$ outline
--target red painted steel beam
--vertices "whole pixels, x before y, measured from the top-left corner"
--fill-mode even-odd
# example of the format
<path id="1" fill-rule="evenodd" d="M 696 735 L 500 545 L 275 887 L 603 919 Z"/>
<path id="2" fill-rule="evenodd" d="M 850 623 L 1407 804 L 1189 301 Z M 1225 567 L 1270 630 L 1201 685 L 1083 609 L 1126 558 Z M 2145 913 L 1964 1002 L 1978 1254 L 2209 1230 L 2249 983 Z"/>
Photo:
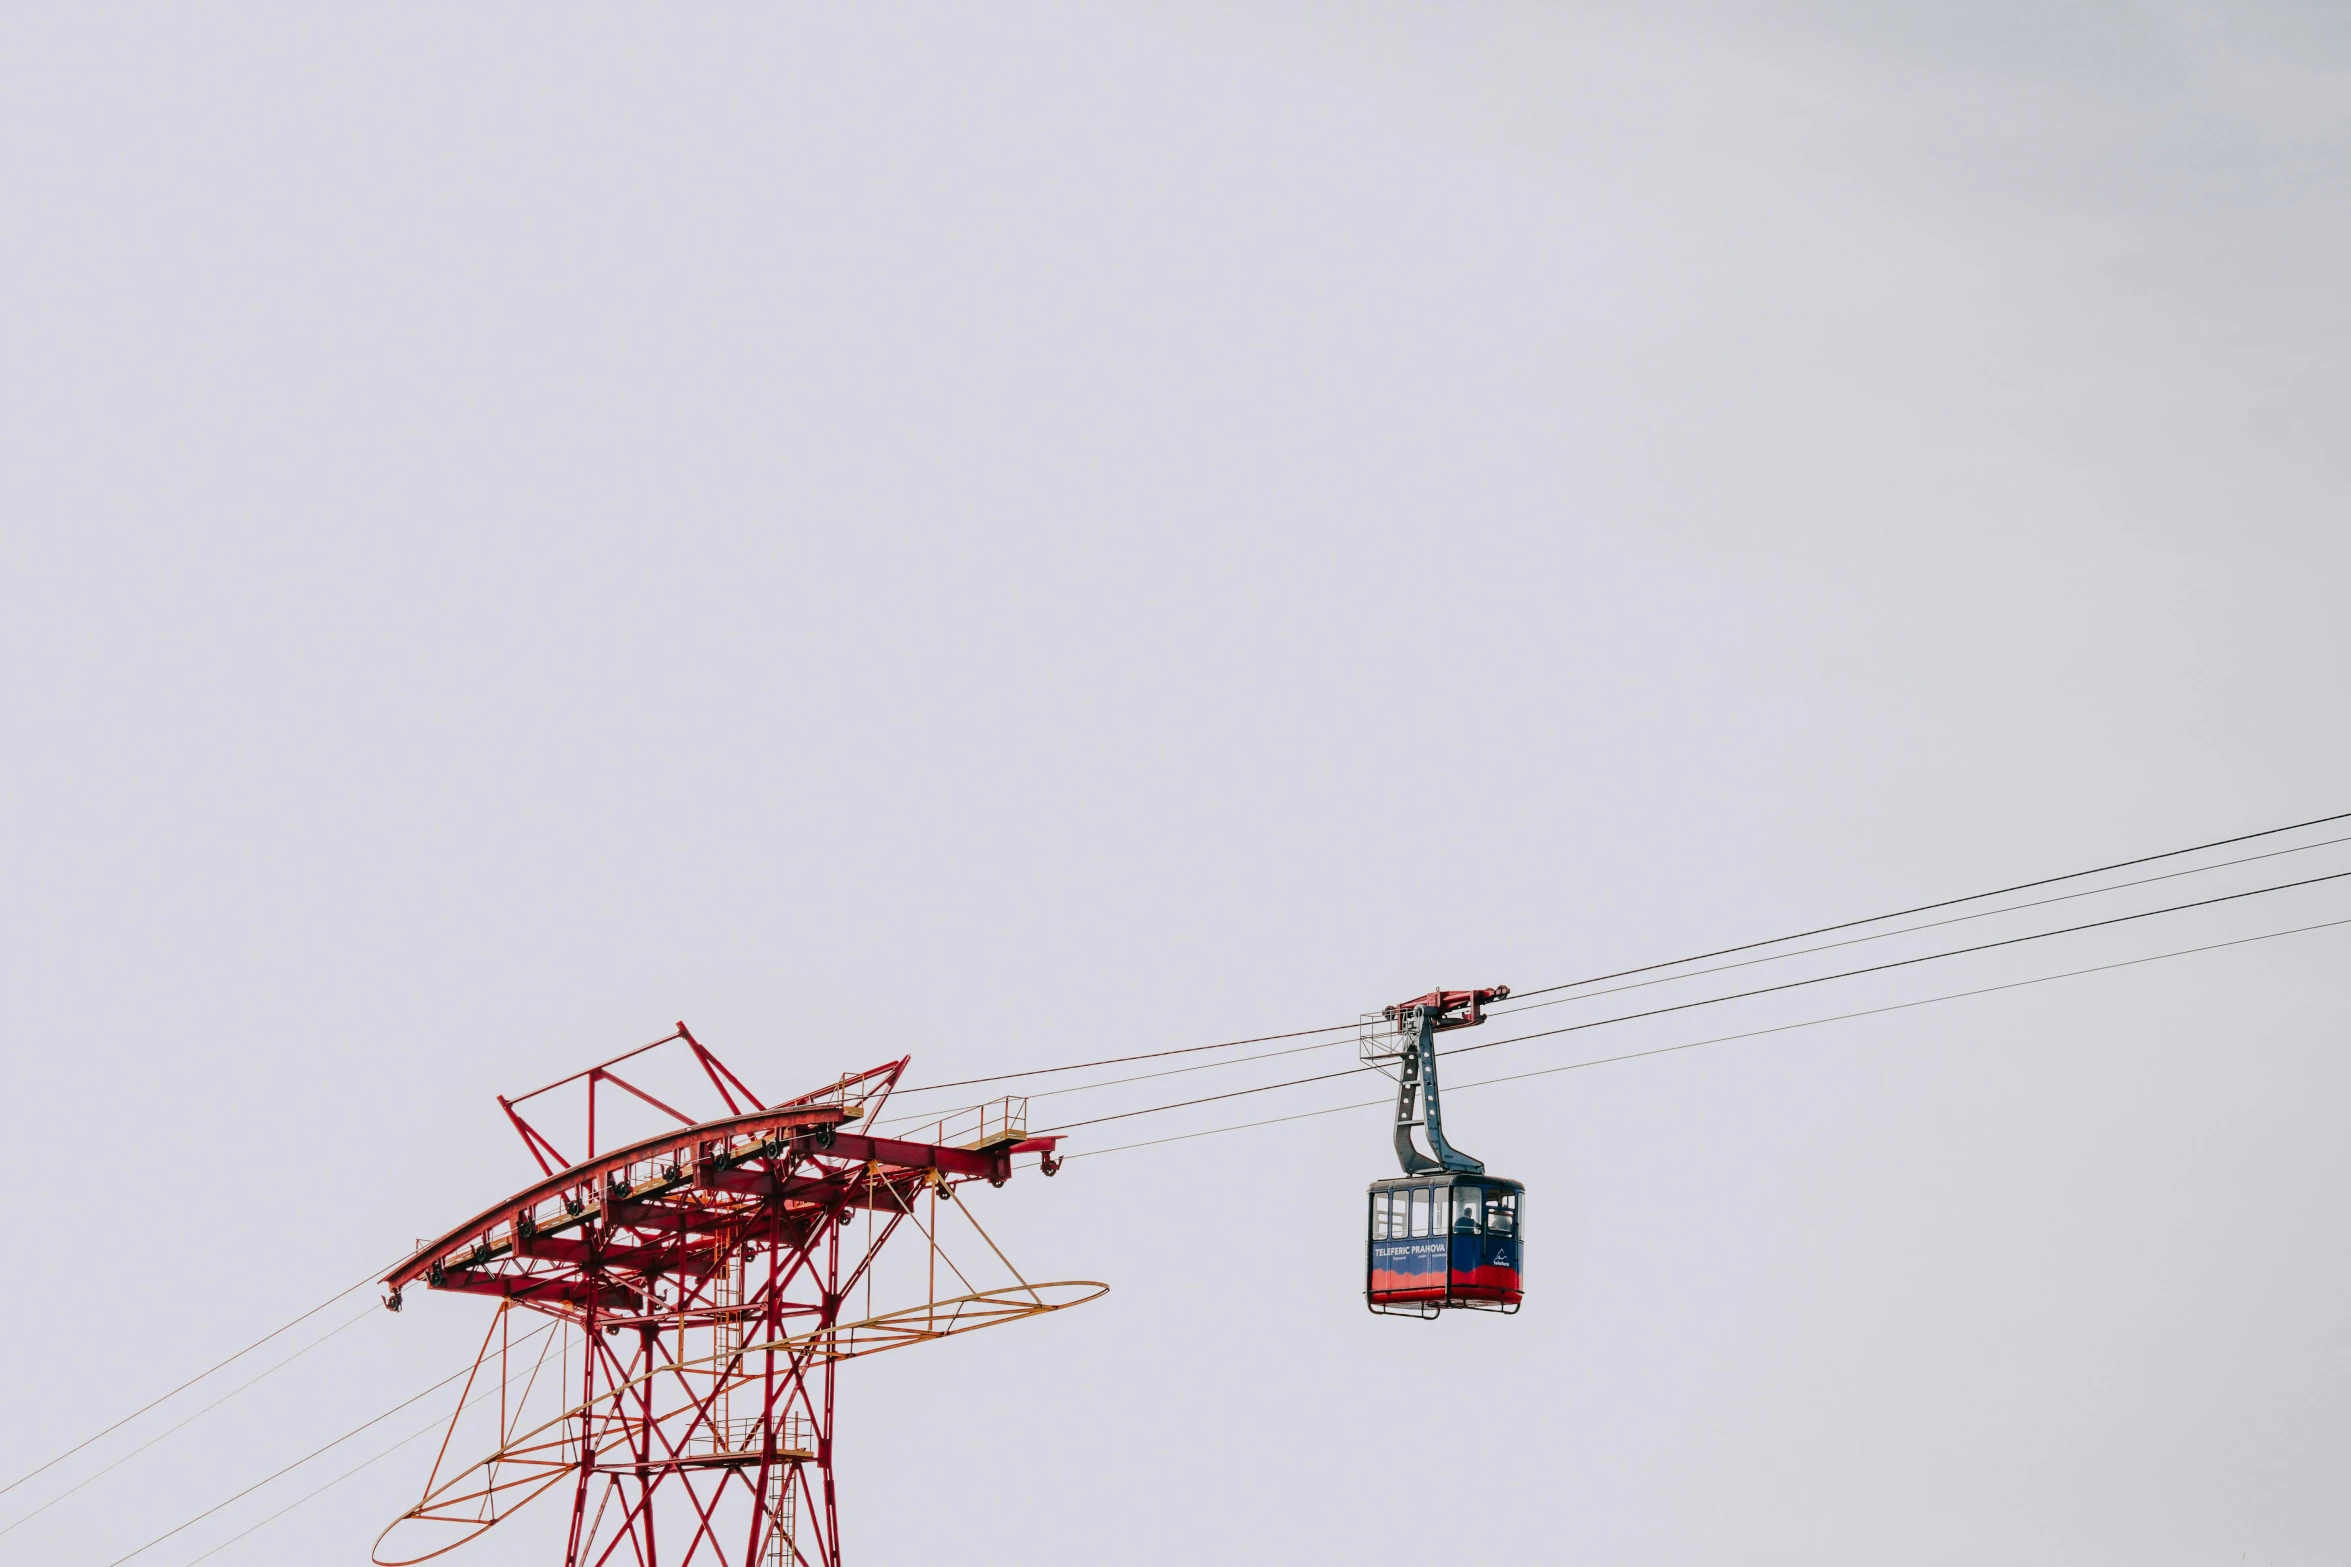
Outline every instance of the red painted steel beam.
<path id="1" fill-rule="evenodd" d="M 578 1268 L 616 1269 L 642 1273 L 686 1273 L 706 1277 L 714 1270 L 708 1255 L 662 1245 L 598 1245 L 569 1238 L 541 1236 L 524 1243 L 523 1258 L 550 1261 Z"/>
<path id="2" fill-rule="evenodd" d="M 1508 985 L 1460 990 L 1440 990 L 1384 1007 L 1383 1016 L 1397 1021 L 1416 1008 L 1426 1008 L 1435 1014 L 1433 1026 L 1437 1032 L 1482 1024 L 1485 1018 L 1484 1008 L 1490 1003 L 1508 998 L 1511 993 Z"/>
<path id="3" fill-rule="evenodd" d="M 503 1227 L 517 1214 L 574 1191 L 599 1198 L 608 1176 L 629 1166 L 738 1135 L 760 1132 L 794 1133 L 815 1127 L 840 1124 L 847 1118 L 844 1106 L 833 1104 L 762 1110 L 683 1127 L 613 1150 L 576 1165 L 490 1207 L 427 1244 L 385 1276 L 383 1282 L 395 1290 L 425 1274 L 431 1266 L 487 1232 Z"/>
<path id="4" fill-rule="evenodd" d="M 831 1146 L 820 1151 L 824 1157 L 851 1159 L 916 1170 L 937 1169 L 949 1174 L 999 1180 L 1010 1173 L 1009 1155 L 1001 1152 L 983 1152 L 950 1146 L 924 1144 L 838 1131 Z"/>
<path id="5" fill-rule="evenodd" d="M 704 1206 L 647 1198 L 611 1203 L 606 1210 L 607 1223 L 620 1227 L 682 1229 L 691 1232 L 709 1233 L 742 1220 L 755 1210 L 749 1206 Z"/>
<path id="6" fill-rule="evenodd" d="M 591 1292 L 600 1306 L 620 1310 L 640 1310 L 644 1305 L 639 1295 L 610 1285 L 593 1291 L 576 1276 L 487 1276 L 461 1272 L 447 1274 L 442 1283 L 426 1285 L 434 1290 L 534 1301 L 560 1300 L 584 1310 Z"/>
<path id="7" fill-rule="evenodd" d="M 770 1172 L 739 1169 L 735 1170 L 703 1170 L 697 1172 L 696 1185 L 705 1190 L 734 1193 L 763 1199 L 783 1194 L 782 1189 L 787 1183 Z"/>
<path id="8" fill-rule="evenodd" d="M 747 1171 L 722 1172 L 711 1177 L 717 1188 L 777 1200 L 790 1200 L 826 1208 L 845 1207 L 895 1211 L 930 1179 L 927 1169 L 899 1168 L 869 1180 L 861 1166 L 817 1176 L 799 1175 L 780 1180 L 772 1175 Z M 884 1200 L 882 1192 L 898 1191 L 899 1201 Z"/>

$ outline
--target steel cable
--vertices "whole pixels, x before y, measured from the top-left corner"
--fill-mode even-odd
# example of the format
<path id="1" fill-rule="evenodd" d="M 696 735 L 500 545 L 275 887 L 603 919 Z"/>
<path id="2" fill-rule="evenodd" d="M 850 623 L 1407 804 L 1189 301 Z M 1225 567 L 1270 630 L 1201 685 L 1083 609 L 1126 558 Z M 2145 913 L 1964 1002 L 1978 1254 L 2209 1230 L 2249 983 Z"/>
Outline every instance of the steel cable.
<path id="1" fill-rule="evenodd" d="M 207 1405 L 27 1512 L 0 1529 L 0 1536 L 5 1536 L 192 1424 L 376 1313 L 377 1308 L 371 1304 L 357 1315 L 238 1386 L 227 1394 Z"/>
<path id="2" fill-rule="evenodd" d="M 899 1094 L 926 1093 L 1070 1071 L 1240 1047 L 1246 1045 L 1351 1030 L 1359 1026 L 1355 1020 L 1343 1023 L 1232 1040 L 1212 1044 L 1184 1047 L 986 1076 L 895 1090 Z"/>
<path id="3" fill-rule="evenodd" d="M 1455 1048 L 1447 1053 L 1454 1056 L 1534 1039 L 1545 1038 L 1832 982 L 2166 915 L 2351 878 L 2349 870 L 2034 933 L 1726 994 L 1673 1004 Z M 1054 1133 L 1349 1076 L 1374 1068 L 1359 1066 L 1336 1071 L 1039 1128 L 1039 1135 Z"/>
<path id="4" fill-rule="evenodd" d="M 2350 835 L 2109 885 L 1913 925 L 1680 974 L 1670 974 L 1576 995 L 1558 996 L 1523 1007 L 1506 1006 L 1489 1009 L 1489 1017 L 1500 1017 L 1756 966 L 2046 906 L 2350 843 Z M 1266 1052 L 1039 1091 L 1029 1096 L 1031 1101 L 1269 1060 L 1342 1046 L 1346 1040 L 1328 1040 Z M 906 1126 L 939 1120 L 939 1111 L 889 1117 L 881 1125 Z"/>
<path id="5" fill-rule="evenodd" d="M 2350 835 L 2181 870 L 1917 924 L 1887 931 L 1672 975 L 1667 975 L 1573 996 L 1559 996 L 1521 1006 L 1505 1006 L 1489 1009 L 1488 1016 L 1504 1016 L 1762 964 L 1821 953 L 1899 936 L 2105 894 L 2349 843 Z"/>
<path id="6" fill-rule="evenodd" d="M 2299 934 L 2351 925 L 2351 918 L 2328 921 L 1967 990 L 1599 1058 L 1452 1085 L 1445 1092 L 1454 1095 L 1471 1089 L 1630 1061 L 1907 1010 L 2268 941 Z M 1073 1153 L 1067 1159 L 1090 1158 L 1365 1109 L 1392 1107 L 1393 1095 L 1376 1099 Z"/>
<path id="7" fill-rule="evenodd" d="M 2070 881 L 2351 819 L 2351 810 L 2028 881 L 1861 918 L 1854 919 L 1514 993 L 1514 999 L 1522 1000 L 1763 948 Z M 1352 1030 L 1359 1024 L 1353 1021 L 1206 1044 L 1137 1053 L 897 1089 L 898 1094 L 927 1093 L 1194 1054 Z"/>
<path id="8" fill-rule="evenodd" d="M 456 1381 L 470 1374 L 477 1364 L 470 1360 L 466 1366 L 237 1492 L 110 1562 L 106 1567 L 119 1567 L 298 1468 Z M 553 1329 L 557 1324 L 551 1323 L 514 1342 L 527 1343 Z"/>
<path id="9" fill-rule="evenodd" d="M 193 1567 L 275 1522 L 396 1452 L 441 1428 L 446 1422 L 436 1419 L 379 1451 L 367 1459 L 322 1484 L 291 1503 L 191 1559 L 185 1567 Z M 493 1386 L 478 1393 L 461 1406 L 460 1413 L 498 1395 L 502 1390 Z"/>
<path id="10" fill-rule="evenodd" d="M 2351 820 L 2349 811 L 2108 864 L 1873 916 L 1839 923 L 1672 960 L 1516 993 L 1518 999 L 1602 982 L 1631 975 L 1732 954 L 1957 905 L 2159 861 L 2344 820 Z"/>
<path id="11" fill-rule="evenodd" d="M 120 1419 L 0 1488 L 0 1495 L 4 1495 L 234 1363 L 357 1291 L 376 1282 L 384 1270 L 378 1269 L 257 1339 L 238 1351 L 139 1407 Z"/>

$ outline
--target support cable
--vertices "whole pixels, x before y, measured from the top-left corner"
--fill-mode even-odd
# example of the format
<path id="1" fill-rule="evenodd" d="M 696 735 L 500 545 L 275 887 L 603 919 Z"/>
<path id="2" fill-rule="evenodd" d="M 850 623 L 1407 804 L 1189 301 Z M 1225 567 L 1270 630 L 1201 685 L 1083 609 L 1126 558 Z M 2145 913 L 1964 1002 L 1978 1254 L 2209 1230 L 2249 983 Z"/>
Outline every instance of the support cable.
<path id="1" fill-rule="evenodd" d="M 2351 924 L 2351 918 L 2323 922 L 1925 998 L 1560 1065 L 1448 1086 L 1446 1093 L 1457 1094 L 1472 1089 L 1676 1053 L 1714 1045 L 1774 1035 L 2139 966 L 2180 957 L 2228 949 Z M 1090 1158 L 1365 1109 L 1392 1108 L 1392 1095 L 1375 1099 L 1238 1124 L 1212 1128 L 1064 1155 L 1066 1160 Z"/>
<path id="2" fill-rule="evenodd" d="M 198 1410 L 2 1527 L 0 1536 L 6 1535 L 77 1493 L 243 1393 L 376 1313 L 378 1309 L 371 1303 L 357 1315 L 251 1378 L 220 1398 Z"/>
<path id="3" fill-rule="evenodd" d="M 479 1366 L 477 1360 L 297 1459 L 110 1562 L 105 1567 L 119 1567 L 228 1507 L 423 1399 L 472 1373 Z M 549 1331 L 557 1324 L 551 1322 L 520 1341 L 526 1343 L 532 1338 Z"/>
<path id="4" fill-rule="evenodd" d="M 2191 868 L 1907 926 L 1896 929 L 1682 973 L 1661 975 L 1606 989 L 1555 997 L 1523 1007 L 1505 1006 L 1489 1009 L 1491 1018 L 1556 1006 L 1833 950 L 2085 898 L 2349 843 L 2350 835 Z M 1224 1060 L 1187 1065 L 1041 1091 L 1028 1096 L 1035 1100 L 1222 1068 L 1340 1047 L 1347 1040 L 1328 1040 Z M 937 1112 L 890 1118 L 884 1125 L 905 1125 L 937 1120 Z"/>
<path id="5" fill-rule="evenodd" d="M 341 1484 L 398 1451 L 433 1433 L 442 1423 L 437 1417 L 433 1422 L 420 1428 L 270 1515 L 191 1559 L 186 1567 L 194 1567 L 289 1514 L 325 1492 Z M 485 1393 L 477 1396 L 476 1402 L 491 1395 Z"/>
<path id="6" fill-rule="evenodd" d="M 384 1270 L 378 1269 L 262 1336 L 238 1351 L 139 1407 L 120 1419 L 0 1488 L 0 1495 L 4 1495 L 176 1396 L 201 1382 L 357 1291 L 376 1282 Z"/>
<path id="7" fill-rule="evenodd" d="M 2148 885 L 2351 842 L 2349 835 L 2108 885 L 1915 924 L 1896 929 L 1753 958 L 1681 974 L 1665 975 L 1579 995 L 1557 996 L 1523 1006 L 1507 1006 L 1490 1009 L 1489 1016 L 1501 1016 L 1629 991 L 1852 946 Z"/>
<path id="8" fill-rule="evenodd" d="M 1195 1046 L 1185 1047 L 979 1077 L 897 1090 L 901 1094 L 924 1093 L 1105 1066 L 1240 1047 L 1245 1045 L 1355 1030 L 1359 1023 L 1348 1022 Z M 932 1119 L 927 1115 L 914 1119 Z"/>
<path id="9" fill-rule="evenodd" d="M 1631 975 L 1732 954 L 1957 905 L 2141 865 L 2344 820 L 2351 820 L 2350 811 L 2108 864 L 1882 914 L 1685 957 L 1515 994 L 1518 999 L 1602 982 Z"/>
<path id="10" fill-rule="evenodd" d="M 379 1451 L 367 1459 L 322 1484 L 291 1503 L 191 1559 L 186 1567 L 194 1567 L 271 1524 L 393 1454 L 440 1429 L 445 1422 L 439 1417 Z M 499 1389 L 486 1389 L 471 1398 L 461 1409 L 470 1408 L 496 1395 Z"/>
<path id="11" fill-rule="evenodd" d="M 2070 881 L 2351 819 L 2351 810 L 1974 893 L 1731 946 L 1515 993 L 1517 1000 L 1569 990 L 1850 929 Z M 903 1094 L 927 1093 L 1148 1060 L 1155 1060 L 1352 1030 L 1358 1023 L 1350 1022 L 1200 1045 L 1147 1052 L 898 1089 Z"/>
<path id="12" fill-rule="evenodd" d="M 1726 994 L 1657 1007 L 1452 1049 L 1446 1054 L 1454 1056 L 1534 1039 L 1545 1038 L 1832 982 L 2141 920 L 2349 878 L 2349 870 L 2034 933 Z M 1065 1132 L 1073 1129 L 1340 1078 L 1375 1069 L 1367 1065 L 1076 1121 L 1042 1129 L 1040 1134 Z"/>

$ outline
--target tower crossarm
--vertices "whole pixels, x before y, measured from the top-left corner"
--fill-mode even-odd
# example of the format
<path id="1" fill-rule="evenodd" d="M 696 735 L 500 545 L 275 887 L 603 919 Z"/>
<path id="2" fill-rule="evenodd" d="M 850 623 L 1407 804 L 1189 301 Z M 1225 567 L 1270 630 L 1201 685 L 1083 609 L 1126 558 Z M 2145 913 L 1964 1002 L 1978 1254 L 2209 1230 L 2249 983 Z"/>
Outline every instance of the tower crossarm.
<path id="1" fill-rule="evenodd" d="M 659 1134 L 570 1167 L 485 1210 L 420 1247 L 382 1279 L 394 1293 L 434 1271 L 474 1266 L 513 1253 L 515 1236 L 527 1232 L 550 1236 L 576 1227 L 617 1195 L 624 1202 L 665 1195 L 692 1187 L 697 1167 L 728 1166 L 766 1156 L 790 1158 L 797 1149 L 812 1149 L 861 1112 L 838 1102 L 772 1109 L 721 1118 Z"/>
<path id="2" fill-rule="evenodd" d="M 394 1295 L 414 1282 L 537 1303 L 579 1305 L 587 1292 L 555 1288 L 549 1268 L 599 1276 L 707 1275 L 711 1237 L 775 1213 L 905 1212 L 925 1186 L 983 1180 L 1000 1185 L 1010 1176 L 1014 1155 L 1034 1151 L 1049 1158 L 1058 1139 L 1041 1136 L 979 1149 L 868 1135 L 840 1129 L 857 1110 L 837 1104 L 783 1108 L 715 1120 L 645 1140 L 562 1172 L 483 1212 L 421 1248 L 385 1278 Z M 456 1280 L 485 1278 L 507 1281 L 480 1288 Z"/>

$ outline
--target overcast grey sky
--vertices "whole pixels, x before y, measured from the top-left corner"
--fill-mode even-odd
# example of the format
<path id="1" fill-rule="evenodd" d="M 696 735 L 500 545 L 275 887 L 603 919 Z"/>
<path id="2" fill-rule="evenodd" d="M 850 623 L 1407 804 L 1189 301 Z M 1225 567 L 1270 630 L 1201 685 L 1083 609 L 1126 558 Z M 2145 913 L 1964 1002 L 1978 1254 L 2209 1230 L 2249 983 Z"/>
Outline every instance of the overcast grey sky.
<path id="1" fill-rule="evenodd" d="M 13 1474 L 514 1186 L 532 1169 L 492 1101 L 688 1022 L 753 1082 L 781 1094 L 910 1050 L 929 1079 L 1321 1024 L 1438 984 L 1537 985 L 2349 808 L 2343 723 L 2351 368 L 2351 24 L 2339 6 L 2023 5 L 624 8 L 21 7 L 0 23 L 1 985 L 11 1067 L 0 1129 L 18 1199 L 0 1303 L 0 1467 Z M 1360 1308 L 1361 1185 L 1391 1171 L 1377 1110 L 1091 1159 L 981 1197 L 987 1220 L 1036 1274 L 1109 1280 L 1101 1305 L 845 1372 L 840 1471 L 853 1561 L 1003 1549 L 1045 1561 L 2213 1562 L 2351 1561 L 2345 942 L 2324 931 L 2120 972 L 1459 1096 L 1448 1128 L 1530 1192 L 1530 1304 L 1512 1321 L 1387 1322 Z M 104 1563 L 470 1354 L 476 1303 L 432 1297 L 361 1321 L 286 1372 L 0 1539 L 0 1563 Z M 2351 894 L 2323 887 L 1670 1026 L 1516 1049 L 1513 1071 L 2349 916 Z M 409 1448 L 214 1560 L 359 1562 L 430 1456 Z M 2223 874 L 2216 891 L 2351 867 L 2342 847 Z M 524 1522 L 456 1560 L 548 1561 Z M 231 1532 L 227 1516 L 139 1559 L 177 1567 Z M 1348 1101 L 1347 1085 L 1241 1102 L 1270 1114 Z"/>

